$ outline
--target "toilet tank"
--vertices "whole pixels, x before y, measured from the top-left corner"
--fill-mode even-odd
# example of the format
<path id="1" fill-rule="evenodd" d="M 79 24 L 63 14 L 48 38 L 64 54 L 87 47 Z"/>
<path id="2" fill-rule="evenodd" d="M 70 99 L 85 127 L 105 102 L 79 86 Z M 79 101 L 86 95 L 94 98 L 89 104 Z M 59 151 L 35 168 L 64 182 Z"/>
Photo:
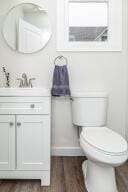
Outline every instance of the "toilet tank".
<path id="1" fill-rule="evenodd" d="M 71 101 L 72 105 L 72 114 L 73 124 L 77 125 L 78 126 L 86 126 L 84 127 L 91 126 L 102 126 L 106 125 L 107 115 L 107 94 L 104 92 L 72 92 Z"/>

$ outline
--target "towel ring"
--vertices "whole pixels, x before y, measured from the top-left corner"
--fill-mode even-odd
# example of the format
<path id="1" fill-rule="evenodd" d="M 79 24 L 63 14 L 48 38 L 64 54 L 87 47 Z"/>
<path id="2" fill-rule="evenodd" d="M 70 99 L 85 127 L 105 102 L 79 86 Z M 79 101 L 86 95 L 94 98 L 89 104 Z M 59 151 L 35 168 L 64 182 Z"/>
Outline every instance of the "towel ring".
<path id="1" fill-rule="evenodd" d="M 67 65 L 68 61 L 66 57 L 63 56 L 59 56 L 55 58 L 54 63 L 55 65 L 62 66 Z M 61 65 L 59 65 L 57 64 L 57 60 L 61 60 L 59 61 L 65 60 L 65 64 Z"/>

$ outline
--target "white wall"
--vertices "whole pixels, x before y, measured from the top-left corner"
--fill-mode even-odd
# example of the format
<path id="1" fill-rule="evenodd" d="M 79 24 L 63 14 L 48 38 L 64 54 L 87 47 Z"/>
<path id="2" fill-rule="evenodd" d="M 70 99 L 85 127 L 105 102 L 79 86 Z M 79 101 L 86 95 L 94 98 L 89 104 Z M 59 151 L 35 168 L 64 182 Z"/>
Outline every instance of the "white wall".
<path id="1" fill-rule="evenodd" d="M 126 73 L 126 123 L 125 127 L 127 127 L 125 129 L 127 141 L 128 141 L 128 62 L 127 62 Z M 126 14 L 126 18 L 128 18 L 128 10 L 127 12 L 128 4 L 128 0 L 125 8 Z M 127 61 L 128 61 L 128 43 L 127 44 Z M 127 30 L 126 31 L 128 34 L 128 24 L 126 27 Z M 126 42 L 128 42 L 128 35 L 127 34 Z"/>
<path id="2" fill-rule="evenodd" d="M 16 78 L 21 76 L 21 73 L 26 72 L 29 76 L 36 77 L 36 86 L 50 88 L 52 80 L 52 74 L 54 66 L 53 63 L 54 58 L 59 54 L 62 54 L 68 58 L 69 63 L 68 65 L 70 77 L 71 89 L 88 90 L 106 90 L 109 94 L 108 124 L 108 126 L 112 129 L 124 135 L 126 122 L 125 123 L 126 111 L 126 69 L 128 61 L 127 55 L 128 41 L 127 35 L 128 33 L 128 20 L 127 13 L 128 11 L 127 0 L 123 1 L 123 52 L 89 52 L 85 52 L 70 53 L 72 52 L 58 53 L 56 51 L 56 1 L 45 0 L 44 3 L 48 10 L 51 19 L 53 24 L 53 33 L 52 38 L 46 48 L 40 52 L 35 54 L 29 55 L 25 55 L 13 52 L 6 44 L 3 39 L 2 34 L 0 36 L 0 66 L 5 65 L 8 70 L 11 74 L 11 78 L 12 86 L 17 86 Z M 53 98 L 52 103 L 52 145 L 54 148 L 56 153 L 61 152 L 75 152 L 74 148 L 75 149 L 79 149 L 79 144 L 77 136 L 77 129 L 73 127 L 71 117 L 71 113 L 70 102 L 68 99 L 58 98 Z M 3 14 L 7 11 L 10 5 L 10 0 L 7 4 L 7 0 L 3 0 L 1 3 L 0 8 L 1 18 L 0 16 L 1 23 L 3 18 Z M 19 1 L 13 0 L 11 3 Z M 1 86 L 2 84 L 2 79 L 0 78 Z"/>

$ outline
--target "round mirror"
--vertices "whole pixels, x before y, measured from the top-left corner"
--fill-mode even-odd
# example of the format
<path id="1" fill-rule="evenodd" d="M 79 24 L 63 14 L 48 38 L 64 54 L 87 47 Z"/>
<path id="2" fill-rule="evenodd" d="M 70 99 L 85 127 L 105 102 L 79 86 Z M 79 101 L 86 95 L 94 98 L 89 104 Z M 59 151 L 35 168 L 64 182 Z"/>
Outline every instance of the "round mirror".
<path id="1" fill-rule="evenodd" d="M 42 49 L 48 42 L 51 36 L 52 32 L 52 27 L 47 13 L 45 9 L 44 8 L 34 4 L 28 3 L 24 3 L 15 7 L 10 10 L 9 11 L 4 20 L 3 29 L 3 34 L 4 38 L 7 43 L 12 49 L 22 53 L 33 53 L 38 51 Z"/>

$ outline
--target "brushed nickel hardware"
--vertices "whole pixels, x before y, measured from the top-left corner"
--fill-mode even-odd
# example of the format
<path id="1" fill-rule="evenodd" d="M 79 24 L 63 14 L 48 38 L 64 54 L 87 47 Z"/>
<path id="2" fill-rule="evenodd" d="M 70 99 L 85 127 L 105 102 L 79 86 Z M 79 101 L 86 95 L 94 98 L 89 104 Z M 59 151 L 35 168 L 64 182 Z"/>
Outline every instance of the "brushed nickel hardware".
<path id="1" fill-rule="evenodd" d="M 30 78 L 29 81 L 29 87 L 33 87 L 32 81 L 37 79 L 35 78 Z"/>
<path id="2" fill-rule="evenodd" d="M 28 79 L 26 73 L 24 73 L 22 74 L 23 82 L 23 87 L 28 87 Z"/>
<path id="3" fill-rule="evenodd" d="M 29 80 L 26 73 L 23 73 L 22 76 L 22 78 L 19 78 L 15 79 L 20 81 L 19 87 L 21 88 L 25 88 L 30 87 L 32 88 L 33 86 L 32 81 L 37 79 L 35 78 L 30 78 Z"/>
<path id="4" fill-rule="evenodd" d="M 60 65 L 60 66 L 63 65 L 61 66 L 66 65 L 68 64 L 68 62 L 67 58 L 61 55 L 59 56 L 58 56 L 54 59 L 54 63 L 55 65 Z M 64 60 L 64 65 L 63 63 L 61 65 L 60 63 L 61 61 L 62 63 Z M 59 61 L 59 63 L 59 64 L 56 63 Z"/>
<path id="5" fill-rule="evenodd" d="M 15 124 L 13 122 L 9 122 L 9 125 L 12 126 Z"/>
<path id="6" fill-rule="evenodd" d="M 17 122 L 17 126 L 21 126 L 21 123 L 19 122 Z"/>
<path id="7" fill-rule="evenodd" d="M 35 108 L 35 104 L 31 104 L 30 106 L 31 108 Z"/>

